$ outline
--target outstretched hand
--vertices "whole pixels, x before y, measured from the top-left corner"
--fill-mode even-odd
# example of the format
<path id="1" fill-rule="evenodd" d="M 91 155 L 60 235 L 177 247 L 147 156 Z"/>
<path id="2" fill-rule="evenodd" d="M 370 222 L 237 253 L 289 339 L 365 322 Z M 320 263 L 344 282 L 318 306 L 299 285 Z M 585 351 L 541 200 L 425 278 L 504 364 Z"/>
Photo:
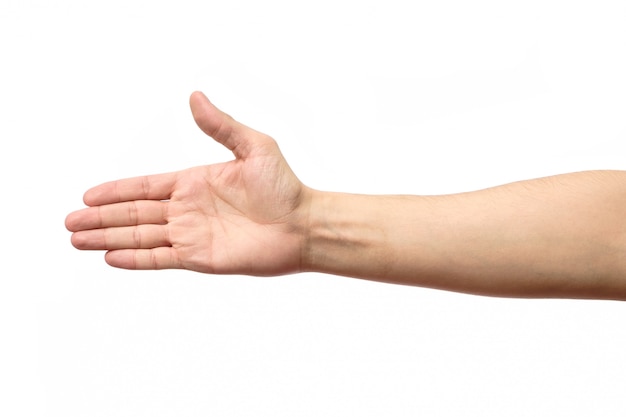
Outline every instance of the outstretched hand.
<path id="1" fill-rule="evenodd" d="M 131 269 L 155 269 L 176 268 L 208 273 L 267 276 L 310 271 L 478 294 L 501 296 L 616 299 L 626 300 L 626 263 L 623 255 L 626 244 L 626 227 L 622 221 L 626 206 L 626 173 L 622 171 L 588 171 L 523 181 L 472 192 L 437 196 L 378 196 L 322 192 L 305 187 L 291 171 L 273 138 L 242 125 L 212 105 L 202 93 L 194 93 L 189 100 L 194 119 L 201 130 L 232 151 L 236 159 L 229 162 L 193 168 L 178 172 L 127 179 L 102 184 L 84 193 L 86 208 L 70 214 L 65 220 L 75 248 L 106 251 L 106 261 L 113 266 Z"/>
<path id="2" fill-rule="evenodd" d="M 299 181 L 289 167 L 273 139 L 236 121 L 213 105 L 201 92 L 191 94 L 190 103 L 193 116 L 200 129 L 233 152 L 235 159 L 227 163 L 197 167 L 178 172 L 125 179 L 106 183 L 86 191 L 83 202 L 89 207 L 69 214 L 65 223 L 68 230 L 73 232 L 71 241 L 76 248 L 86 250 L 106 250 L 105 260 L 112 266 L 130 269 L 155 269 L 176 268 L 208 273 L 230 274 L 275 275 L 301 271 L 310 190 Z"/>

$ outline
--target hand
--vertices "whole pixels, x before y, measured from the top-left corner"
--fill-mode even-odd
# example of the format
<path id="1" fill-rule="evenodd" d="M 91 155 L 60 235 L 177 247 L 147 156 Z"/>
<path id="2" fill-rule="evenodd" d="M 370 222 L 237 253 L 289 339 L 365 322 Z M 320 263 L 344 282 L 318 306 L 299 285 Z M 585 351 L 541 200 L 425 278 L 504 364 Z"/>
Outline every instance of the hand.
<path id="1" fill-rule="evenodd" d="M 190 98 L 191 111 L 198 126 L 207 134 L 232 151 L 237 159 L 230 162 L 193 168 L 178 172 L 119 180 L 100 185 L 85 192 L 84 202 L 89 207 L 67 215 L 66 228 L 73 233 L 71 241 L 76 248 L 86 250 L 107 250 L 105 261 L 112 266 L 129 269 L 155 269 L 176 268 L 216 274 L 244 274 L 264 276 L 300 272 L 310 191 L 294 175 L 273 139 L 238 122 L 215 107 L 202 93 L 196 92 Z"/>

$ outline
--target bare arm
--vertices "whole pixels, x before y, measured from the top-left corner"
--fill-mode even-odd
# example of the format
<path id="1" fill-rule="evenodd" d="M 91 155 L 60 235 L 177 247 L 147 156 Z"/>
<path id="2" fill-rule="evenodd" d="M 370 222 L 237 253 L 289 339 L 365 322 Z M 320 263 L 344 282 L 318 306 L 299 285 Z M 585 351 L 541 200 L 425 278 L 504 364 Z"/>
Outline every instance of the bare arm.
<path id="1" fill-rule="evenodd" d="M 626 299 L 626 173 L 615 171 L 594 171 L 568 174 L 514 183 L 479 191 L 445 196 L 368 196 L 314 192 L 306 263 L 311 270 L 396 283 L 495 296 Z"/>
<path id="2" fill-rule="evenodd" d="M 289 167 L 273 139 L 238 122 L 215 107 L 200 93 L 193 93 L 190 102 L 195 121 L 202 130 L 234 153 L 234 161 L 176 172 L 110 182 L 88 190 L 84 197 L 87 208 L 69 214 L 65 225 L 72 233 L 72 244 L 79 249 L 106 250 L 106 261 L 113 266 L 131 269 L 182 268 L 206 273 L 259 275 L 264 276 L 311 271 L 485 295 L 519 297 L 548 297 L 626 299 L 626 173 L 617 171 L 582 172 L 509 184 L 485 190 L 445 196 L 372 196 L 322 192 L 303 186 Z"/>

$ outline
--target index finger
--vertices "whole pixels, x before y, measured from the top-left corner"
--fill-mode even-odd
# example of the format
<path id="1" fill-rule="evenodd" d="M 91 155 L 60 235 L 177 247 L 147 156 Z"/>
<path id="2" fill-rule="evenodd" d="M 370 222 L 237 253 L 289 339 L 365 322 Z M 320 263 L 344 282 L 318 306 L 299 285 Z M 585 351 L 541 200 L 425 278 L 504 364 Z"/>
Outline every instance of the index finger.
<path id="1" fill-rule="evenodd" d="M 170 198 L 177 177 L 177 173 L 162 174 L 143 176 L 113 181 L 101 184 L 88 190 L 84 195 L 83 200 L 87 206 L 96 206 L 121 202 L 139 200 L 166 200 Z"/>

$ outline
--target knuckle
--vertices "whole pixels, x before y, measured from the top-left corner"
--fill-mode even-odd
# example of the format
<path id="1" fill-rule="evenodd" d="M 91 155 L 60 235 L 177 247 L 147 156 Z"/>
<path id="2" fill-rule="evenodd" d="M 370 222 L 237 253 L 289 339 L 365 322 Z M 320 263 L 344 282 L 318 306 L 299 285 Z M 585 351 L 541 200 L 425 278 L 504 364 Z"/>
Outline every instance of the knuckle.
<path id="1" fill-rule="evenodd" d="M 137 225 L 139 220 L 139 216 L 138 214 L 139 212 L 136 201 L 133 201 L 128 204 L 128 212 L 129 224 L 133 225 Z"/>
<path id="2" fill-rule="evenodd" d="M 132 235 L 132 239 L 134 247 L 139 248 L 141 248 L 142 242 L 142 234 L 140 229 L 137 225 L 133 227 Z"/>

